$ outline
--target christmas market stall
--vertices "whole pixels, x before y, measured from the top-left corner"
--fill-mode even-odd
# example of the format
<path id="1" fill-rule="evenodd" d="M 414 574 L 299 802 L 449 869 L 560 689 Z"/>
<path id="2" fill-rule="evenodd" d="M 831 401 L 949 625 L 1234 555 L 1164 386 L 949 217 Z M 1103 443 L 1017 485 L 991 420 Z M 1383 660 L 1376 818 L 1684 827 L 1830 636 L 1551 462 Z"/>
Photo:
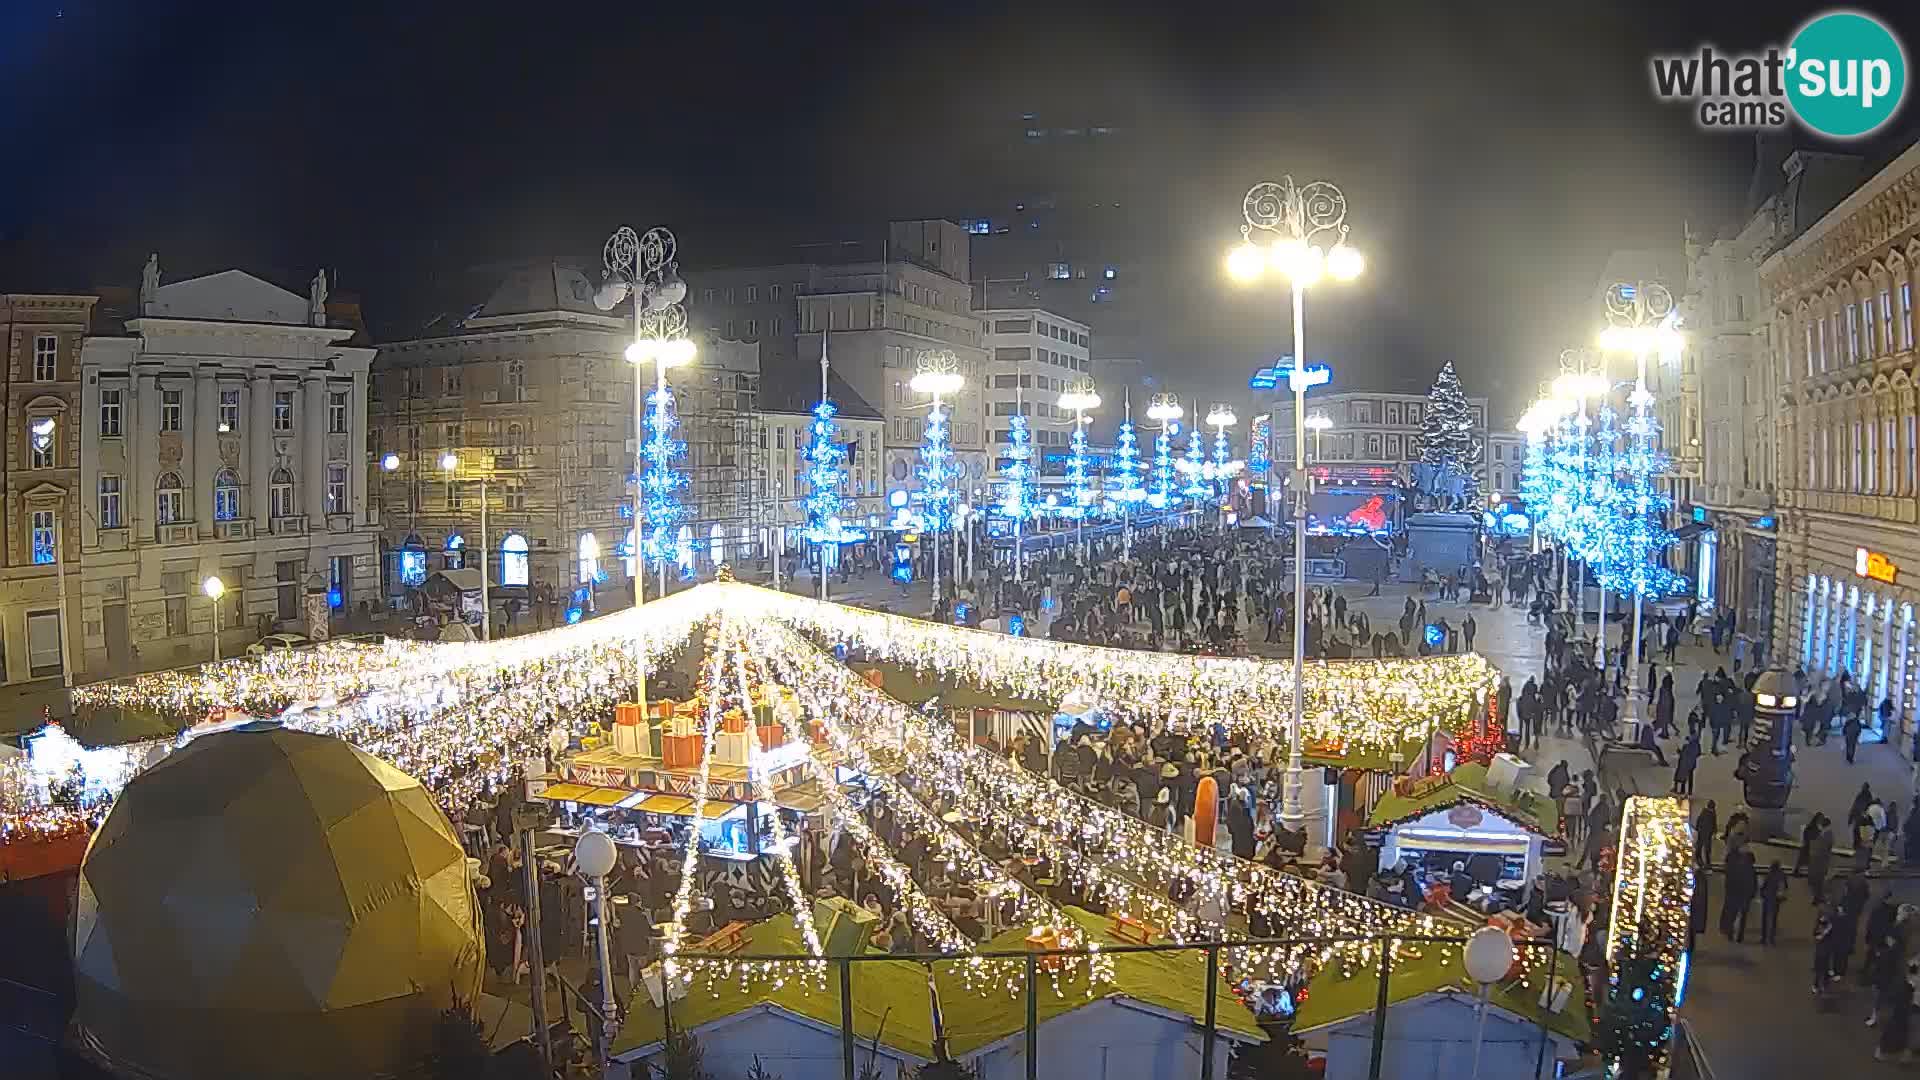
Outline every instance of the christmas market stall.
<path id="1" fill-rule="evenodd" d="M 1524 909 L 1549 843 L 1560 845 L 1558 812 L 1552 800 L 1500 777 L 1505 770 L 1496 769 L 1490 783 L 1488 766 L 1468 761 L 1448 771 L 1416 779 L 1403 777 L 1376 805 L 1368 823 L 1379 838 L 1382 868 L 1400 867 L 1416 896 L 1423 896 L 1429 905 L 1464 904 L 1482 914 Z"/>

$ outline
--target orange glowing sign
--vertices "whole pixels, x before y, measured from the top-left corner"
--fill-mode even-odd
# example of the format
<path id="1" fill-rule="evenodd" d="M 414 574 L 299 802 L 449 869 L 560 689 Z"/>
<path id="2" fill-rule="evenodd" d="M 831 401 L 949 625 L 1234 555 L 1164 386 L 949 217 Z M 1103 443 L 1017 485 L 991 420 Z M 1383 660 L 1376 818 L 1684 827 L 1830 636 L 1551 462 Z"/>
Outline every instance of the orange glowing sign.
<path id="1" fill-rule="evenodd" d="M 1885 554 L 1862 547 L 1856 549 L 1856 575 L 1872 580 L 1890 584 L 1895 582 L 1899 569 L 1897 564 Z"/>

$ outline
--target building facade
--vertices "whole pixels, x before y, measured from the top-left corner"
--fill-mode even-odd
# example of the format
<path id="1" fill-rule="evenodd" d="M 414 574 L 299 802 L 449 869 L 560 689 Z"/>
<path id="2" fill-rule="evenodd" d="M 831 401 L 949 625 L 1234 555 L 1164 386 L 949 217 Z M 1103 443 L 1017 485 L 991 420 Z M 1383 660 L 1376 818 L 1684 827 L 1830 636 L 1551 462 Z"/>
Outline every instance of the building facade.
<path id="1" fill-rule="evenodd" d="M 653 391 L 653 369 L 636 370 L 623 356 L 633 334 L 630 317 L 594 306 L 595 280 L 574 264 L 543 260 L 510 269 L 480 307 L 421 336 L 382 344 L 373 373 L 372 423 L 379 467 L 375 473 L 383 516 L 383 573 L 386 596 L 399 604 L 434 571 L 480 567 L 482 497 L 486 505 L 486 566 L 494 606 L 550 588 L 591 610 L 630 604 L 636 374 Z M 696 335 L 699 351 L 693 364 L 668 372 L 686 455 L 677 465 L 690 475 L 675 571 L 681 576 L 706 574 L 721 562 L 763 556 L 758 421 L 759 346 Z M 458 463 L 450 474 L 442 462 L 450 453 Z"/>
<path id="2" fill-rule="evenodd" d="M 1419 460 L 1422 424 L 1429 399 L 1427 395 L 1354 391 L 1321 394 L 1310 391 L 1307 397 L 1307 416 L 1325 415 L 1331 425 L 1319 433 L 1309 427 L 1306 444 L 1308 463 L 1324 462 L 1378 467 L 1406 479 L 1410 476 L 1410 466 Z M 1291 393 L 1277 394 L 1265 407 L 1272 415 L 1274 468 L 1281 472 L 1292 468 L 1294 459 L 1294 405 Z M 1468 397 L 1473 439 L 1483 447 L 1487 442 L 1487 398 Z"/>
<path id="3" fill-rule="evenodd" d="M 1888 739 L 1911 753 L 1916 685 L 1920 683 L 1920 635 L 1914 624 L 1920 556 L 1920 414 L 1915 401 L 1915 265 L 1920 262 L 1920 145 L 1911 147 L 1761 264 L 1759 280 L 1767 302 L 1768 350 L 1778 393 L 1779 550 L 1774 621 L 1775 662 L 1784 668 L 1803 667 L 1814 679 L 1848 676 L 1864 686 L 1874 703 L 1891 699 L 1897 719 Z"/>
<path id="4" fill-rule="evenodd" d="M 790 559 L 808 553 L 803 531 L 807 521 L 806 501 L 812 492 L 805 453 L 811 439 L 812 409 L 819 399 L 818 386 L 770 389 L 762 398 L 765 481 L 769 510 L 770 542 Z M 829 381 L 829 392 L 835 405 L 838 440 L 846 450 L 846 477 L 841 489 L 842 521 L 851 526 L 877 530 L 889 516 L 881 478 L 885 422 L 883 415 L 834 375 Z"/>
<path id="5" fill-rule="evenodd" d="M 357 329 L 327 325 L 324 278 L 317 278 L 306 298 L 236 269 L 162 286 L 157 260 L 150 261 L 134 315 L 87 338 L 80 352 L 80 406 L 74 423 L 89 452 L 80 454 L 78 487 L 88 498 L 79 522 L 84 666 L 91 673 L 107 674 L 201 661 L 214 652 L 217 633 L 231 630 L 234 646 L 272 628 L 325 633 L 333 617 L 378 598 L 376 527 L 367 487 L 369 370 L 374 350 L 349 344 Z M 206 597 L 202 582 L 217 575 L 226 591 L 217 604 Z"/>
<path id="6" fill-rule="evenodd" d="M 1486 494 L 1489 506 L 1519 498 L 1526 453 L 1526 438 L 1516 432 L 1489 430 L 1485 440 L 1486 452 L 1482 458 L 1483 475 L 1481 489 Z"/>
<path id="7" fill-rule="evenodd" d="M 81 355 L 97 298 L 77 295 L 0 294 L 0 344 L 5 346 L 5 400 L 10 429 L 0 467 L 4 480 L 5 545 L 0 545 L 0 679 L 11 685 L 36 680 L 58 680 L 70 665 L 75 679 L 90 672 L 79 640 L 81 523 L 89 506 L 80 483 L 80 464 L 88 438 L 80 405 Z"/>
<path id="8" fill-rule="evenodd" d="M 989 474 L 997 478 L 1006 460 L 1003 456 L 1010 439 L 1009 418 L 1018 413 L 1026 415 L 1042 484 L 1048 475 L 1064 475 L 1064 468 L 1050 468 L 1049 457 L 1058 462 L 1070 443 L 1075 414 L 1058 406 L 1059 395 L 1075 384 L 1091 380 L 1091 330 L 1086 326 L 1040 308 L 989 309 L 979 313 L 986 328 L 985 343 L 989 359 L 986 407 L 988 414 L 988 442 L 993 458 Z"/>

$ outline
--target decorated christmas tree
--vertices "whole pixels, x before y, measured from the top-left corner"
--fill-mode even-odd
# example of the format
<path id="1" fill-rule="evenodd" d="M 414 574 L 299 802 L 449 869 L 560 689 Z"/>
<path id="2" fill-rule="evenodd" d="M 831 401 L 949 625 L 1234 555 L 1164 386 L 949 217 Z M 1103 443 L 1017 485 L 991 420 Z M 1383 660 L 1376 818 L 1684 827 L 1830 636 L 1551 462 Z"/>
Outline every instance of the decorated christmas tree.
<path id="1" fill-rule="evenodd" d="M 845 462 L 846 450 L 837 440 L 836 408 L 830 400 L 823 399 L 813 408 L 809 442 L 803 454 L 810 488 L 806 501 L 806 537 L 814 543 L 839 543 L 843 534 L 841 487 L 846 475 Z"/>
<path id="2" fill-rule="evenodd" d="M 1001 497 L 999 507 L 1004 515 L 1013 521 L 1023 521 L 1035 515 L 1031 438 L 1028 420 L 1023 414 L 1009 417 L 1009 439 L 1002 471 Z"/>
<path id="3" fill-rule="evenodd" d="M 1177 423 L 1167 423 L 1156 436 L 1152 475 L 1153 481 L 1151 493 L 1148 498 L 1148 505 L 1155 509 L 1165 509 L 1171 507 L 1177 499 L 1172 452 L 1172 439 L 1179 431 Z"/>
<path id="4" fill-rule="evenodd" d="M 1473 425 L 1468 402 L 1452 364 L 1447 362 L 1434 380 L 1424 415 L 1420 443 L 1420 460 L 1427 465 L 1452 468 L 1470 476 L 1472 467 Z"/>
<path id="5" fill-rule="evenodd" d="M 1115 504 L 1136 505 L 1146 499 L 1146 492 L 1143 484 L 1144 466 L 1140 459 L 1134 427 L 1129 419 L 1123 422 L 1116 437 L 1115 448 L 1108 471 L 1106 494 L 1108 501 Z"/>
<path id="6" fill-rule="evenodd" d="M 922 513 L 927 531 L 938 532 L 944 529 L 951 519 L 955 495 L 952 486 L 954 471 L 946 412 L 937 400 L 929 414 L 920 450 L 921 463 L 917 471 L 922 487 Z"/>
<path id="7" fill-rule="evenodd" d="M 1653 478 L 1667 469 L 1667 457 L 1658 450 L 1659 425 L 1651 410 L 1652 394 L 1643 387 L 1635 389 L 1631 400 L 1636 412 L 1627 422 L 1624 452 L 1619 456 L 1618 517 L 1623 533 L 1619 588 L 1629 596 L 1657 597 L 1684 587 L 1685 579 L 1666 567 L 1663 553 L 1676 539 L 1663 522 L 1671 501 L 1654 487 Z"/>
<path id="8" fill-rule="evenodd" d="M 686 453 L 686 443 L 676 435 L 677 421 L 672 390 L 663 387 L 648 394 L 645 418 L 645 442 L 641 452 L 647 467 L 642 478 L 645 538 L 641 548 L 647 559 L 656 562 L 675 559 L 680 554 L 676 527 L 685 513 L 679 495 L 689 482 L 687 475 L 674 466 Z"/>
<path id="9" fill-rule="evenodd" d="M 1090 484 L 1088 445 L 1084 423 L 1076 423 L 1070 438 L 1070 452 L 1067 465 L 1068 505 L 1062 512 L 1063 516 L 1075 519 L 1086 517 L 1091 513 L 1094 497 Z"/>
<path id="10" fill-rule="evenodd" d="M 1186 454 L 1180 468 L 1187 479 L 1182 493 L 1188 500 L 1203 501 L 1211 494 L 1211 487 L 1205 476 L 1208 472 L 1202 432 L 1196 427 L 1189 432 Z"/>

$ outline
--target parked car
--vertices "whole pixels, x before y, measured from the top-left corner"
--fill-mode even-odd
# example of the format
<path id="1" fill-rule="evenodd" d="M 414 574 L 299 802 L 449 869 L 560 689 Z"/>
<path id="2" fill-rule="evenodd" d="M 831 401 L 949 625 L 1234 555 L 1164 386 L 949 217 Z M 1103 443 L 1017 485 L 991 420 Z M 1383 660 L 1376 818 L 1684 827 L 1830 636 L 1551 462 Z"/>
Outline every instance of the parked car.
<path id="1" fill-rule="evenodd" d="M 315 643 L 304 635 L 289 633 L 274 633 L 266 636 L 248 646 L 246 651 L 250 655 L 259 656 L 267 654 L 311 647 Z"/>

